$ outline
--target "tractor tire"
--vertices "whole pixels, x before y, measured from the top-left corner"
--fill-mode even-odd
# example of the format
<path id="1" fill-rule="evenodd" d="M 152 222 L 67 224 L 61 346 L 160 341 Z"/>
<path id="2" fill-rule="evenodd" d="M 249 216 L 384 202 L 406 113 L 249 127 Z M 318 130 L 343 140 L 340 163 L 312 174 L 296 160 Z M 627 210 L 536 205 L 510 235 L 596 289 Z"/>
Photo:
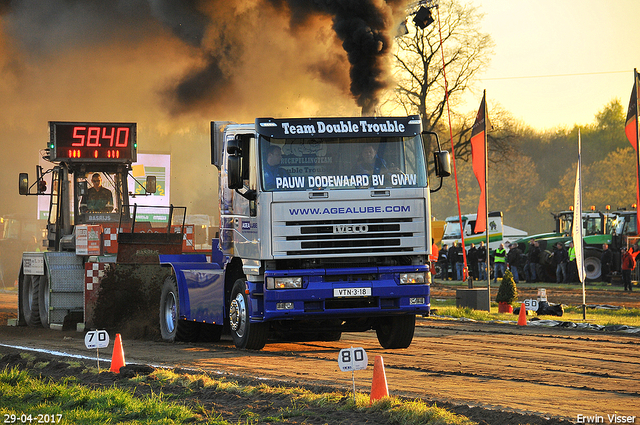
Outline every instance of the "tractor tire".
<path id="1" fill-rule="evenodd" d="M 381 346 L 386 349 L 392 349 L 407 348 L 411 343 L 414 335 L 415 327 L 415 315 L 403 315 L 401 316 L 391 316 L 384 318 L 382 323 L 378 325 L 376 332 L 378 340 Z"/>
<path id="2" fill-rule="evenodd" d="M 45 269 L 45 274 L 42 276 L 38 276 L 39 280 L 38 302 L 39 306 L 39 313 L 41 325 L 45 328 L 49 328 L 49 324 L 50 288 L 50 284 L 47 272 Z"/>
<path id="3" fill-rule="evenodd" d="M 161 294 L 159 314 L 160 328 L 162 339 L 167 342 L 183 341 L 188 342 L 193 342 L 197 340 L 198 336 L 198 324 L 193 322 L 189 322 L 180 319 L 180 311 L 179 294 L 175 276 L 169 276 L 164 281 Z"/>
<path id="4" fill-rule="evenodd" d="M 229 306 L 229 320 L 231 333 L 234 343 L 237 348 L 253 350 L 260 350 L 265 346 L 268 336 L 268 324 L 264 323 L 251 323 L 249 315 L 249 303 L 248 296 L 245 292 L 245 281 L 239 278 L 234 285 L 231 294 Z"/>
<path id="5" fill-rule="evenodd" d="M 600 258 L 601 254 L 599 251 L 592 249 L 586 249 L 584 254 L 585 281 L 602 281 L 602 268 Z"/>
<path id="6" fill-rule="evenodd" d="M 20 283 L 20 290 L 22 295 L 21 302 L 21 307 L 26 324 L 32 327 L 38 327 L 42 326 L 40 318 L 39 297 L 40 299 L 40 289 L 39 285 L 41 277 L 32 275 L 22 275 Z"/>

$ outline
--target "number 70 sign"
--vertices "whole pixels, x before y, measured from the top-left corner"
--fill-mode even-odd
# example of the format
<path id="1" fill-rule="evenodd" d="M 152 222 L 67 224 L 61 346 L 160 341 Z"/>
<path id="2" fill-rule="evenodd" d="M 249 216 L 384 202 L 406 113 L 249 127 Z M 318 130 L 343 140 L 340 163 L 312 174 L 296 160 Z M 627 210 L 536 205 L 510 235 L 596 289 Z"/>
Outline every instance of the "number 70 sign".
<path id="1" fill-rule="evenodd" d="M 95 349 L 104 348 L 108 347 L 109 343 L 109 336 L 106 330 L 96 330 L 94 331 L 90 331 L 86 333 L 85 338 L 85 345 L 87 349 Z"/>

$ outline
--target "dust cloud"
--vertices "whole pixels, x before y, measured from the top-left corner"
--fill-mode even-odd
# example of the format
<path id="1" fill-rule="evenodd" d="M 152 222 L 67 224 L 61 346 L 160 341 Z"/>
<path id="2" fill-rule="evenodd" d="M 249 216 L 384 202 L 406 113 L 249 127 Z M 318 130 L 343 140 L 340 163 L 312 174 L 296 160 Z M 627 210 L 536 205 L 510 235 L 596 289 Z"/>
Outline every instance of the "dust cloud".
<path id="1" fill-rule="evenodd" d="M 217 215 L 217 171 L 209 162 L 209 122 L 216 119 L 250 123 L 258 116 L 327 116 L 372 114 L 381 92 L 389 87 L 391 80 L 389 66 L 392 38 L 407 1 L 361 0 L 118 0 L 111 2 L 96 0 L 43 2 L 39 0 L 0 0 L 0 190 L 0 214 L 35 214 L 35 197 L 19 197 L 17 187 L 18 172 L 28 172 L 33 181 L 40 152 L 48 141 L 48 121 L 122 121 L 138 123 L 138 152 L 172 154 L 172 204 L 187 206 L 189 213 Z"/>

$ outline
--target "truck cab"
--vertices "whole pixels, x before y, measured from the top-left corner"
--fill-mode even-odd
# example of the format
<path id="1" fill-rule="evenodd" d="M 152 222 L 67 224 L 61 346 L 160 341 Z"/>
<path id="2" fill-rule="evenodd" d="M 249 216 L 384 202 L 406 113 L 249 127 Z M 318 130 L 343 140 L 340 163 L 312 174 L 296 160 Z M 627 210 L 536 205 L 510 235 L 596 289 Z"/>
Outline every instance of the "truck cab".
<path id="1" fill-rule="evenodd" d="M 416 315 L 428 315 L 430 310 L 428 257 L 431 248 L 430 209 L 430 190 L 419 117 L 308 118 L 288 119 L 258 118 L 251 125 L 212 121 L 212 163 L 220 170 L 220 248 L 225 260 L 225 291 L 231 332 L 237 347 L 258 349 L 263 347 L 269 333 L 314 333 L 321 338 L 338 338 L 341 332 L 375 329 L 381 346 L 388 348 L 407 347 L 412 340 Z M 437 166 L 446 175 L 448 163 L 442 159 Z"/>

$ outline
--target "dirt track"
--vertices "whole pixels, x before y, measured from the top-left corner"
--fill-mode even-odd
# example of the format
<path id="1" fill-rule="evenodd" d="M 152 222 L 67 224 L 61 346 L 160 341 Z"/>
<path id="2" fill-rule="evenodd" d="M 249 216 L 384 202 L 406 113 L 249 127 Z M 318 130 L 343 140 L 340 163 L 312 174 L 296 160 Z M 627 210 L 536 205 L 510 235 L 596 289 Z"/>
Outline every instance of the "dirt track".
<path id="1" fill-rule="evenodd" d="M 328 343 L 271 343 L 261 352 L 238 351 L 228 339 L 216 344 L 170 344 L 144 341 L 124 341 L 126 362 L 176 366 L 243 375 L 340 387 L 347 391 L 351 386 L 351 374 L 339 371 L 337 360 L 338 350 L 350 346 L 363 347 L 368 353 L 370 368 L 355 373 L 357 389 L 366 393 L 370 389 L 374 356 L 383 356 L 390 394 L 441 402 L 479 406 L 576 421 L 579 415 L 592 416 L 601 415 L 608 424 L 607 415 L 640 416 L 640 337 L 627 334 L 569 330 L 561 328 L 519 327 L 512 324 L 469 323 L 439 319 L 420 319 L 413 344 L 407 350 L 384 350 L 379 347 L 374 331 L 361 334 L 344 334 L 341 341 Z M 89 356 L 96 355 L 84 348 L 83 335 L 72 331 L 59 332 L 41 329 L 6 327 L 5 317 L 15 311 L 15 301 L 5 295 L 0 302 L 3 324 L 0 328 L 1 344 L 44 348 Z M 109 358 L 111 353 L 107 348 L 101 357 Z"/>

